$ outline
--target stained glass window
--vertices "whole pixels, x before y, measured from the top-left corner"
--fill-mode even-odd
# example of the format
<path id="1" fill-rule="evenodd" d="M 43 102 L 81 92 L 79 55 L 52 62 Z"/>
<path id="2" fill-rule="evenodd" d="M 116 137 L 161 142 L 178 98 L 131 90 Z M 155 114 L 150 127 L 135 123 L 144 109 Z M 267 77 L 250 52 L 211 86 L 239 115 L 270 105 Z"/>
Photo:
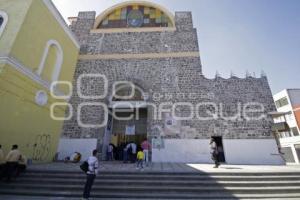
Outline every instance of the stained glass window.
<path id="1" fill-rule="evenodd" d="M 99 28 L 117 28 L 138 27 L 171 27 L 172 23 L 169 17 L 163 12 L 159 9 L 153 7 L 149 7 L 141 5 L 131 5 L 126 7 L 117 9 L 107 15 L 102 21 L 98 27 Z"/>

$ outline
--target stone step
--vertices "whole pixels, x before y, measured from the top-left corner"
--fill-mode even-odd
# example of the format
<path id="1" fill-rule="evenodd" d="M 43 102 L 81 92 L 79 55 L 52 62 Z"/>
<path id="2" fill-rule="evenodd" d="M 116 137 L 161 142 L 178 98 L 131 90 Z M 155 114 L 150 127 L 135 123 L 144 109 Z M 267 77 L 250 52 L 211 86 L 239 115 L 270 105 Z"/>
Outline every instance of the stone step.
<path id="1" fill-rule="evenodd" d="M 212 176 L 204 175 L 170 175 L 172 174 L 164 175 L 165 174 L 157 175 L 151 175 L 140 173 L 137 174 L 130 174 L 126 175 L 126 174 L 121 175 L 117 174 L 99 174 L 98 173 L 97 178 L 104 180 L 118 179 L 135 180 L 176 180 L 180 179 L 181 180 L 212 180 L 210 179 L 219 180 L 260 180 L 300 180 L 300 175 L 257 175 L 259 176 L 251 175 L 252 176 L 248 175 L 247 176 L 241 175 L 237 175 L 233 176 L 229 175 L 210 175 Z M 86 175 L 84 173 L 78 174 L 54 174 L 50 173 L 40 174 L 30 173 L 26 173 L 21 177 L 40 178 L 44 179 L 49 178 L 53 178 L 76 179 L 80 179 L 85 178 Z"/>
<path id="2" fill-rule="evenodd" d="M 157 180 L 139 179 L 135 180 L 117 179 L 100 179 L 98 176 L 95 181 L 95 184 L 100 185 L 154 185 L 152 184 L 159 185 L 188 185 L 192 186 L 197 185 L 212 185 L 219 184 L 229 186 L 240 186 L 244 185 L 251 186 L 288 186 L 286 185 L 300 186 L 300 180 L 285 180 L 287 181 L 279 180 L 272 180 L 274 181 L 267 180 L 263 180 L 259 181 L 256 179 L 246 180 L 248 181 L 230 180 L 227 181 L 211 179 L 203 180 L 163 180 L 165 179 Z M 29 177 L 18 177 L 18 183 L 25 183 L 30 184 L 34 183 L 49 184 L 64 184 L 81 185 L 85 182 L 85 178 L 77 179 L 53 178 L 49 178 L 45 179 Z"/>
<path id="3" fill-rule="evenodd" d="M 145 172 L 138 171 L 134 172 L 100 172 L 95 181 L 92 192 L 95 198 L 100 198 L 107 199 L 111 198 L 132 199 L 230 199 L 261 199 L 265 197 L 281 199 L 288 198 L 300 199 L 300 173 L 289 172 L 285 173 L 263 172 L 265 173 L 226 173 L 222 172 L 209 174 L 205 173 L 185 173 Z M 7 184 L 0 182 L 0 200 L 2 195 L 14 195 L 34 197 L 69 198 L 81 198 L 86 176 L 82 171 L 71 171 L 69 172 L 44 170 L 46 171 L 38 171 L 30 170 L 17 179 L 17 181 Z"/>
<path id="4" fill-rule="evenodd" d="M 162 192 L 165 193 L 205 193 L 225 191 L 237 194 L 237 193 L 241 194 L 245 193 L 250 194 L 257 193 L 266 193 L 264 194 L 273 193 L 296 193 L 300 191 L 300 186 L 248 186 L 230 187 L 216 184 L 212 186 L 192 186 L 194 187 L 188 186 L 159 186 L 155 185 L 149 186 L 142 186 L 134 185 L 136 186 L 128 185 L 120 185 L 116 186 L 112 185 L 99 185 L 95 184 L 93 187 L 93 191 L 110 192 L 116 191 L 121 192 L 144 193 L 150 192 L 149 193 L 155 192 L 158 193 Z M 84 185 L 76 185 L 68 184 L 70 185 L 60 184 L 62 185 L 56 184 L 38 184 L 40 183 L 32 184 L 27 184 L 16 183 L 12 184 L 1 184 L 1 188 L 14 189 L 32 189 L 41 190 L 60 191 L 64 190 L 65 191 L 77 191 L 82 189 Z"/>
<path id="5" fill-rule="evenodd" d="M 147 167 L 144 171 L 118 171 L 120 172 L 114 171 L 106 171 L 104 172 L 100 171 L 99 174 L 108 175 L 122 176 L 123 175 L 149 175 L 153 176 L 170 175 L 175 176 L 173 175 L 184 176 L 236 176 L 300 176 L 300 171 L 298 172 L 245 172 L 213 172 L 207 173 L 199 171 L 193 172 L 159 172 L 147 171 Z M 84 174 L 81 170 L 75 171 L 53 170 L 29 170 L 28 169 L 27 174 L 53 174 L 74 175 L 84 175 Z"/>
<path id="6" fill-rule="evenodd" d="M 93 199 L 99 199 L 97 198 L 109 200 L 118 199 L 144 199 L 142 200 L 151 199 L 192 199 L 196 200 L 201 199 L 252 199 L 277 199 L 275 200 L 282 199 L 300 199 L 300 193 L 280 194 L 234 194 L 222 192 L 217 193 L 197 194 L 188 194 L 176 193 L 172 194 L 168 193 L 144 193 L 140 194 L 124 192 L 104 192 L 92 191 L 91 195 Z M 16 191 L 12 189 L 4 189 L 0 188 L 0 194 L 5 195 L 9 194 L 18 195 L 25 198 L 21 198 L 26 200 L 26 196 L 33 200 L 35 196 L 38 199 L 55 196 L 57 198 L 50 198 L 53 199 L 61 199 L 68 198 L 76 200 L 82 196 L 82 191 L 61 191 L 57 192 L 41 190 L 36 191 L 34 190 L 18 190 Z"/>

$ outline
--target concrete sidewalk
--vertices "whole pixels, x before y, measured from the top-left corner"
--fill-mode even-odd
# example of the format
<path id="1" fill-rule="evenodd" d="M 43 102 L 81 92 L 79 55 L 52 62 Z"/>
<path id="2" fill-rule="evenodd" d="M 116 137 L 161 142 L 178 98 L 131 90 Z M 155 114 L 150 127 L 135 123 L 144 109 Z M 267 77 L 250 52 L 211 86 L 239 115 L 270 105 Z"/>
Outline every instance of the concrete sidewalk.
<path id="1" fill-rule="evenodd" d="M 213 168 L 213 164 L 195 164 L 173 163 L 150 163 L 149 166 L 145 166 L 144 172 L 178 172 L 182 173 L 187 172 L 187 173 L 192 172 L 216 173 L 219 172 L 230 172 L 234 173 L 245 172 L 300 172 L 300 165 L 288 166 L 284 165 L 280 166 L 253 165 L 222 165 L 217 169 Z M 27 168 L 30 170 L 53 170 L 53 171 L 57 170 L 64 171 L 80 171 L 80 164 L 68 163 L 62 163 L 33 164 Z M 132 172 L 137 171 L 135 164 L 128 163 L 124 163 L 115 161 L 116 162 L 100 162 L 100 172 Z"/>

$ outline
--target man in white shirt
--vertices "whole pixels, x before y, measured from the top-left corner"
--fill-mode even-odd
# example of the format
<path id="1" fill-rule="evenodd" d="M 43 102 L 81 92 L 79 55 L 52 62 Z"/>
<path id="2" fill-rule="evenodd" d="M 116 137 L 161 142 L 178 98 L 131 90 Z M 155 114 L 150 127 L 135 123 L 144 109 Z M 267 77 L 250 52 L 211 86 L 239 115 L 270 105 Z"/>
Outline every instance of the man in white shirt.
<path id="1" fill-rule="evenodd" d="M 93 151 L 93 155 L 89 157 L 87 161 L 89 166 L 88 165 L 87 177 L 84 189 L 83 198 L 84 199 L 88 199 L 90 196 L 90 192 L 95 179 L 97 174 L 98 174 L 98 170 L 99 164 L 97 156 L 98 152 L 99 151 L 95 150 Z"/>
<path id="2" fill-rule="evenodd" d="M 131 152 L 129 152 L 129 157 L 131 162 L 134 163 L 136 159 L 137 147 L 137 146 L 134 142 L 130 142 L 127 146 L 129 147 L 126 149 L 130 149 L 131 147 Z"/>
<path id="3" fill-rule="evenodd" d="M 5 168 L 5 158 L 4 153 L 2 149 L 2 145 L 0 145 L 0 179 L 2 176 L 3 172 Z"/>
<path id="4" fill-rule="evenodd" d="M 6 170 L 5 175 L 7 183 L 8 182 L 10 182 L 11 178 L 16 178 L 15 175 L 17 170 L 18 164 L 21 158 L 21 154 L 19 150 L 18 149 L 18 145 L 13 145 L 11 150 L 6 157 Z"/>
<path id="5" fill-rule="evenodd" d="M 137 145 L 136 144 L 132 142 L 131 145 L 132 149 L 132 153 L 135 154 L 137 153 Z"/>

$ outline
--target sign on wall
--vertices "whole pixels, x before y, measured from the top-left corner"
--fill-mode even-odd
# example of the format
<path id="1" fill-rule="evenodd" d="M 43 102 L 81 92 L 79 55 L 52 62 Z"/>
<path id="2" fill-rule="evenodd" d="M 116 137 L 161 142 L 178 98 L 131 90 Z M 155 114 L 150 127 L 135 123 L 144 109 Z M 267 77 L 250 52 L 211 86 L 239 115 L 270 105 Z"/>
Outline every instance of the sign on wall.
<path id="1" fill-rule="evenodd" d="M 126 128 L 125 135 L 135 135 L 135 125 L 126 125 Z"/>

